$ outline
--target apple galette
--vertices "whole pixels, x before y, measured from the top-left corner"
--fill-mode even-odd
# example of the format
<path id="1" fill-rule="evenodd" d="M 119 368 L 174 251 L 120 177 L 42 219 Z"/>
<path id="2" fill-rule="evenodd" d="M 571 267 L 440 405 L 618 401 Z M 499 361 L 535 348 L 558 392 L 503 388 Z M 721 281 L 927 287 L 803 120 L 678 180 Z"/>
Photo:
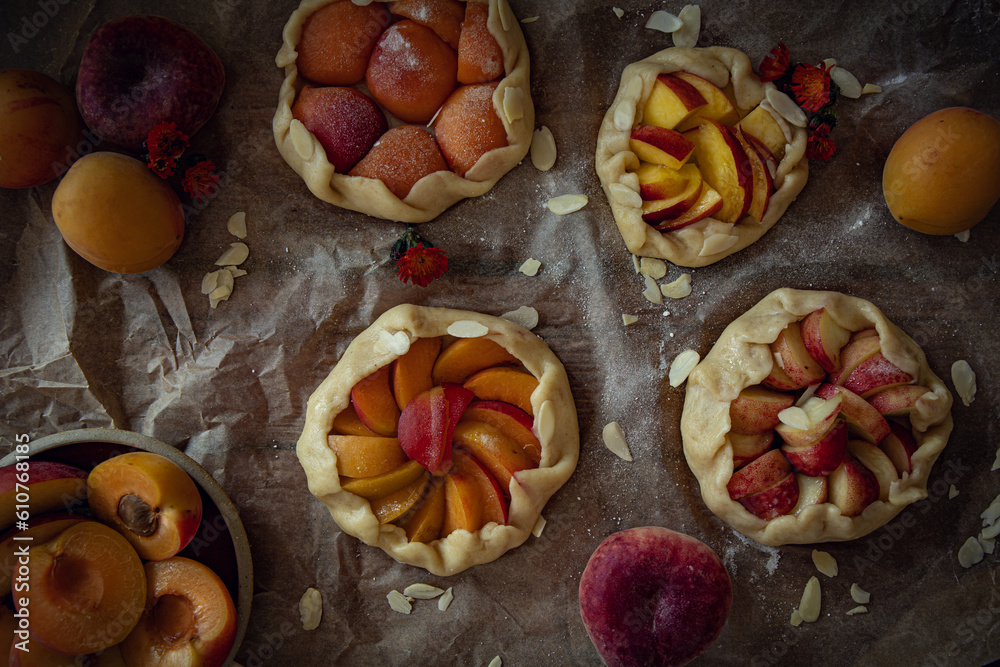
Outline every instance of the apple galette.
<path id="1" fill-rule="evenodd" d="M 535 526 L 548 499 L 573 474 L 579 454 L 579 436 L 575 406 L 563 365 L 538 337 L 511 321 L 467 311 L 403 305 L 390 309 L 353 340 L 338 363 L 308 401 L 306 422 L 296 450 L 313 494 L 326 505 L 343 531 L 382 549 L 397 560 L 445 576 L 494 559 L 524 542 Z"/>
<path id="2" fill-rule="evenodd" d="M 362 5 L 351 0 L 304 0 L 287 21 L 276 63 L 286 71 L 272 125 L 278 151 L 318 198 L 342 207 L 393 221 L 416 223 L 429 221 L 459 200 L 484 194 L 528 153 L 535 116 L 530 96 L 528 51 L 518 23 L 505 0 L 379 0 Z"/>
<path id="3" fill-rule="evenodd" d="M 766 100 L 773 83 L 762 84 L 745 53 L 726 47 L 693 48 L 673 47 L 624 68 L 619 90 L 600 127 L 595 164 L 620 232 L 629 251 L 637 255 L 664 258 L 680 266 L 695 267 L 709 265 L 753 243 L 774 225 L 807 181 L 806 129 L 789 124 Z"/>
<path id="4" fill-rule="evenodd" d="M 681 423 L 684 453 L 708 508 L 743 534 L 767 546 L 857 539 L 893 519 L 906 505 L 926 497 L 928 477 L 952 430 L 951 395 L 941 380 L 931 371 L 921 348 L 868 301 L 833 292 L 779 289 L 728 325 L 708 355 L 689 375 Z"/>

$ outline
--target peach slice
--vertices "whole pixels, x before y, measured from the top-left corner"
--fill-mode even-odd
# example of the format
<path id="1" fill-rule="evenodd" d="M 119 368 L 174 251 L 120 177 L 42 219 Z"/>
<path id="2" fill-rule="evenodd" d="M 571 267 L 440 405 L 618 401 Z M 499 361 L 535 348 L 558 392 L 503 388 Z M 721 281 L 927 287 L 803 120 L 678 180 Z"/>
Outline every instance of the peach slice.
<path id="1" fill-rule="evenodd" d="M 443 478 L 433 478 L 431 488 L 426 496 L 401 527 L 406 533 L 408 541 L 413 542 L 429 543 L 440 536 L 444 523 L 445 499 L 445 490 Z"/>
<path id="2" fill-rule="evenodd" d="M 799 388 L 818 383 L 826 377 L 825 371 L 812 357 L 807 350 L 802 339 L 800 322 L 792 322 L 786 326 L 771 345 L 772 352 L 781 358 L 783 369 L 788 378 Z"/>
<path id="3" fill-rule="evenodd" d="M 723 207 L 716 217 L 723 222 L 736 223 L 746 214 L 753 197 L 753 171 L 745 151 L 731 129 L 711 119 L 705 119 L 702 124 L 684 133 L 695 145 L 695 158 L 707 184 L 719 193 L 723 199 Z"/>
<path id="4" fill-rule="evenodd" d="M 878 445 L 889 458 L 900 477 L 905 473 L 912 473 L 912 455 L 917 450 L 918 446 L 909 429 L 894 421 L 889 421 L 890 433 Z"/>
<path id="5" fill-rule="evenodd" d="M 449 438 L 451 423 L 449 416 L 449 403 L 443 386 L 436 386 L 412 398 L 402 412 L 399 421 L 399 444 L 408 457 L 421 465 L 428 471 L 435 474 L 446 472 L 450 464 L 451 450 Z"/>
<path id="6" fill-rule="evenodd" d="M 202 501 L 197 485 L 180 466 L 164 457 L 150 452 L 131 452 L 107 460 L 97 465 L 91 472 L 87 480 L 89 505 L 96 518 L 119 531 L 132 545 L 141 557 L 148 560 L 160 560 L 175 555 L 189 543 L 197 531 L 202 518 Z"/>
<path id="7" fill-rule="evenodd" d="M 426 473 L 418 479 L 399 490 L 384 497 L 371 500 L 370 504 L 372 510 L 381 525 L 395 520 L 411 509 L 420 501 L 430 477 Z"/>
<path id="8" fill-rule="evenodd" d="M 877 352 L 859 363 L 847 378 L 843 381 L 843 386 L 865 398 L 879 391 L 889 388 L 908 384 L 913 381 L 913 377 L 889 361 L 881 352 Z"/>
<path id="9" fill-rule="evenodd" d="M 466 15 L 466 8 L 457 0 L 395 0 L 389 4 L 389 12 L 395 16 L 407 18 L 433 30 L 439 37 L 453 48 L 458 49 L 462 22 Z"/>
<path id="10" fill-rule="evenodd" d="M 467 2 L 465 9 L 464 20 L 461 25 L 461 31 L 457 47 L 458 56 L 457 77 L 459 83 L 466 84 L 484 83 L 501 77 L 505 72 L 503 51 L 487 27 L 489 8 L 487 4 L 475 2 Z"/>
<path id="11" fill-rule="evenodd" d="M 479 529 L 481 525 L 482 507 L 479 484 L 473 479 L 456 471 L 444 477 L 445 504 L 444 519 L 441 535 L 445 537 L 457 530 L 465 530 L 471 533 Z"/>
<path id="12" fill-rule="evenodd" d="M 463 415 L 462 420 L 483 422 L 492 426 L 509 438 L 520 445 L 536 464 L 540 463 L 541 455 L 541 446 L 539 441 L 532 430 L 533 418 L 518 407 L 498 401 L 479 401 L 472 404 Z"/>
<path id="13" fill-rule="evenodd" d="M 730 405 L 731 431 L 739 434 L 752 435 L 762 434 L 770 431 L 780 423 L 778 416 L 780 412 L 793 405 L 795 399 L 793 395 L 769 390 L 758 386 L 753 386 L 742 390 L 739 395 Z"/>
<path id="14" fill-rule="evenodd" d="M 181 557 L 174 557 L 168 560 L 146 563 L 145 611 L 136 626 L 120 646 L 122 657 L 129 667 L 151 667 L 155 665 L 198 665 L 202 667 L 219 667 L 226 662 L 235 642 L 237 630 L 237 613 L 230 594 L 223 582 L 210 568 L 196 561 Z"/>
<path id="15" fill-rule="evenodd" d="M 90 520 L 88 517 L 66 513 L 48 513 L 32 517 L 28 522 L 28 527 L 25 531 L 12 528 L 0 537 L 0 590 L 4 595 L 11 590 L 12 576 L 15 571 L 18 551 L 22 551 L 30 546 L 48 542 L 56 537 L 67 528 L 78 523 Z M 0 650 L 0 656 L 5 654 Z"/>
<path id="16" fill-rule="evenodd" d="M 653 125 L 638 125 L 630 134 L 629 147 L 641 161 L 663 166 L 676 170 L 681 168 L 693 153 L 695 146 L 687 137 L 677 131 Z"/>
<path id="17" fill-rule="evenodd" d="M 776 362 L 772 364 L 771 371 L 761 384 L 766 387 L 780 391 L 795 391 L 801 388 L 797 383 L 792 380 L 779 364 Z"/>
<path id="18" fill-rule="evenodd" d="M 342 480 L 342 489 L 366 499 L 371 500 L 387 496 L 414 482 L 426 472 L 424 467 L 418 462 L 411 460 L 384 474 L 370 477 Z"/>
<path id="19" fill-rule="evenodd" d="M 52 541 L 31 548 L 28 557 L 27 591 L 16 602 L 30 610 L 31 634 L 51 649 L 71 655 L 93 653 L 121 642 L 137 623 L 142 613 L 146 594 L 146 579 L 139 556 L 126 539 L 113 529 L 95 521 L 85 521 L 68 528 Z"/>
<path id="20" fill-rule="evenodd" d="M 689 212 L 699 201 L 704 185 L 699 171 L 697 178 L 687 178 L 683 189 L 675 195 L 664 198 L 644 201 L 642 208 L 642 220 L 654 226 L 663 225 L 671 225 L 671 229 L 675 227 L 674 221 Z M 658 194 L 655 190 L 656 186 L 666 184 L 666 179 L 661 179 L 655 184 L 651 184 L 646 189 L 646 197 Z M 642 173 L 640 168 L 640 188 L 643 188 L 642 178 L 660 178 L 647 173 Z M 696 170 L 692 165 L 686 165 L 685 169 L 689 166 Z M 668 169 L 663 166 L 659 169 Z"/>
<path id="21" fill-rule="evenodd" d="M 791 467 L 784 455 L 779 449 L 772 449 L 745 466 L 735 471 L 727 484 L 727 489 L 731 499 L 736 500 L 759 492 L 771 487 L 783 480 L 786 475 L 792 472 Z"/>
<path id="22" fill-rule="evenodd" d="M 800 323 L 800 333 L 805 348 L 812 358 L 827 372 L 835 372 L 840 368 L 841 350 L 849 340 L 851 332 L 837 323 L 825 308 L 820 308 L 806 316 Z"/>
<path id="23" fill-rule="evenodd" d="M 380 435 L 387 437 L 394 437 L 397 433 L 397 423 L 400 417 L 400 411 L 390 386 L 391 364 L 380 368 L 358 382 L 351 390 L 351 401 L 357 415 L 367 428 Z"/>
<path id="24" fill-rule="evenodd" d="M 828 476 L 829 484 L 829 501 L 838 507 L 843 515 L 850 517 L 860 515 L 867 506 L 880 499 L 880 487 L 879 482 L 875 474 L 862 464 L 848 452 L 843 463 Z"/>
<path id="25" fill-rule="evenodd" d="M 761 434 L 747 435 L 736 433 L 731 431 L 728 435 L 732 449 L 734 469 L 744 466 L 768 451 L 774 441 L 774 431 L 772 430 Z"/>
<path id="26" fill-rule="evenodd" d="M 531 404 L 531 396 L 538 386 L 539 382 L 534 376 L 527 372 L 512 368 L 496 367 L 486 369 L 475 374 L 464 383 L 465 387 L 470 390 L 481 400 L 494 400 L 512 404 L 533 416 L 533 408 Z"/>
<path id="27" fill-rule="evenodd" d="M 783 423 L 778 424 L 775 428 L 776 432 L 789 447 L 806 447 L 818 441 L 830 432 L 842 410 L 843 397 L 835 393 L 829 395 L 825 394 L 820 397 L 812 397 L 801 406 L 809 419 L 809 427 L 802 429 Z"/>
<path id="28" fill-rule="evenodd" d="M 930 391 L 927 387 L 918 385 L 904 384 L 894 386 L 880 390 L 868 397 L 869 403 L 884 416 L 906 416 L 915 409 L 917 401 Z"/>
<path id="29" fill-rule="evenodd" d="M 827 476 L 819 477 L 812 477 L 801 474 L 796 474 L 799 490 L 799 499 L 791 513 L 796 515 L 809 505 L 815 505 L 827 502 L 829 485 Z"/>
<path id="30" fill-rule="evenodd" d="M 434 366 L 432 373 L 433 383 L 440 384 L 445 382 L 462 383 L 475 373 L 490 367 L 504 365 L 516 365 L 520 363 L 518 359 L 497 343 L 487 338 L 463 338 L 455 341 L 441 352 Z"/>
<path id="31" fill-rule="evenodd" d="M 722 209 L 724 202 L 722 196 L 716 191 L 703 182 L 699 197 L 695 203 L 686 211 L 674 218 L 655 224 L 654 228 L 661 232 L 674 231 L 695 223 L 703 219 L 716 214 Z"/>
<path id="32" fill-rule="evenodd" d="M 26 506 L 30 515 L 60 510 L 66 510 L 76 502 L 82 502 L 86 497 L 86 472 L 79 468 L 61 463 L 44 461 L 35 461 L 27 465 L 25 470 L 17 470 L 17 463 L 0 468 L 0 530 L 6 530 L 15 523 L 17 506 Z"/>
<path id="33" fill-rule="evenodd" d="M 690 83 L 671 74 L 659 74 L 654 84 L 643 111 L 641 119 L 644 124 L 673 129 L 703 109 L 709 103 L 702 94 Z"/>
<path id="34" fill-rule="evenodd" d="M 741 119 L 732 102 L 722 90 L 711 82 L 701 77 L 685 71 L 678 71 L 673 75 L 692 85 L 708 101 L 706 106 L 685 122 L 679 125 L 678 129 L 684 131 L 701 123 L 703 119 L 711 119 L 728 126 L 735 124 Z"/>
<path id="35" fill-rule="evenodd" d="M 333 431 L 341 435 L 370 436 L 377 436 L 377 434 L 366 426 L 360 419 L 354 409 L 353 405 L 349 405 L 335 417 L 333 421 Z"/>
<path id="36" fill-rule="evenodd" d="M 461 474 L 475 481 L 479 487 L 482 510 L 481 523 L 484 525 L 492 522 L 501 525 L 506 525 L 508 517 L 508 506 L 502 490 L 497 481 L 484 465 L 474 457 L 461 451 L 456 451 L 454 457 L 456 471 Z"/>
<path id="37" fill-rule="evenodd" d="M 747 137 L 742 132 L 737 130 L 732 133 L 741 144 L 747 156 L 751 167 L 753 179 L 753 195 L 746 214 L 760 223 L 767 211 L 773 186 L 773 179 L 765 161 L 765 157 L 757 146 Z"/>
<path id="38" fill-rule="evenodd" d="M 787 142 L 783 131 L 773 115 L 764 108 L 757 106 L 737 123 L 737 127 L 746 134 L 751 135 L 760 141 L 777 160 L 784 158 L 785 148 Z"/>
<path id="39" fill-rule="evenodd" d="M 460 422 L 456 428 L 453 443 L 456 448 L 465 448 L 491 473 L 505 493 L 509 493 L 509 485 L 514 473 L 523 470 L 535 468 L 536 465 L 521 446 L 487 423 L 467 421 Z"/>
<path id="40" fill-rule="evenodd" d="M 899 476 L 893 463 L 882 449 L 864 440 L 852 440 L 847 443 L 847 451 L 874 474 L 879 484 L 879 500 L 888 501 L 891 487 L 893 483 L 899 480 Z"/>
<path id="41" fill-rule="evenodd" d="M 841 414 L 850 427 L 851 432 L 876 445 L 880 443 L 890 432 L 889 424 L 883 416 L 865 400 L 856 394 L 845 388 L 830 384 L 823 384 L 817 390 L 816 395 L 825 398 L 832 398 L 839 394 L 842 398 Z"/>
<path id="42" fill-rule="evenodd" d="M 441 338 L 420 338 L 411 343 L 408 351 L 396 360 L 393 368 L 392 379 L 393 391 L 398 408 L 402 411 L 414 396 L 430 389 L 435 385 L 432 379 L 432 370 L 441 348 Z"/>
<path id="43" fill-rule="evenodd" d="M 351 478 L 363 478 L 384 474 L 404 464 L 409 460 L 396 438 L 344 435 L 329 435 L 328 444 L 337 456 L 337 468 L 340 475 Z"/>
<path id="44" fill-rule="evenodd" d="M 676 197 L 686 192 L 693 192 L 696 199 L 691 201 L 692 206 L 701 191 L 702 179 L 701 173 L 695 165 L 685 165 L 678 169 L 674 169 L 653 163 L 645 162 L 640 164 L 640 168 L 635 172 L 638 177 L 640 186 L 640 195 L 643 201 L 652 201 Z"/>
<path id="45" fill-rule="evenodd" d="M 860 333 L 864 335 L 853 334 L 841 351 L 841 364 L 839 370 L 828 375 L 827 381 L 832 384 L 843 385 L 847 379 L 862 362 L 881 351 L 881 340 L 873 328 Z"/>
<path id="46" fill-rule="evenodd" d="M 798 503 L 799 493 L 797 478 L 795 472 L 790 472 L 777 483 L 761 491 L 740 498 L 739 502 L 750 512 L 765 520 L 769 520 L 790 513 Z"/>
<path id="47" fill-rule="evenodd" d="M 828 475 L 842 463 L 848 444 L 848 427 L 844 421 L 837 420 L 827 433 L 818 440 L 810 444 L 802 446 L 785 445 L 781 448 L 789 462 L 796 471 L 811 477 L 818 477 Z"/>

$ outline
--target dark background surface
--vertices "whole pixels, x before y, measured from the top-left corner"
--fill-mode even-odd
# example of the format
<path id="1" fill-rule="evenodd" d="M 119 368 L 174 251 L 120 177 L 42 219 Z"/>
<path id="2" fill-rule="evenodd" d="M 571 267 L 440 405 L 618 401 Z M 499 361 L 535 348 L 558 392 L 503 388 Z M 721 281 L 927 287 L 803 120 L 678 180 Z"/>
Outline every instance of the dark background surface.
<path id="1" fill-rule="evenodd" d="M 885 92 L 837 103 L 836 158 L 811 165 L 810 181 L 781 221 L 754 246 L 697 271 L 671 267 L 665 282 L 691 272 L 692 296 L 658 307 L 646 301 L 592 166 L 596 132 L 625 65 L 671 45 L 670 36 L 643 28 L 651 11 L 684 6 L 621 0 L 622 20 L 604 3 L 513 0 L 515 15 L 540 19 L 522 26 L 531 54 L 536 125 L 552 128 L 560 153 L 554 170 L 540 174 L 526 159 L 482 198 L 459 203 L 419 231 L 448 253 L 450 270 L 426 289 L 397 282 L 388 251 L 405 227 L 332 207 L 313 197 L 275 150 L 269 126 L 283 74 L 274 64 L 284 23 L 296 4 L 222 0 L 174 3 L 16 0 L 0 8 L 0 67 L 32 67 L 72 86 L 87 36 L 109 18 L 130 13 L 159 13 L 184 23 L 214 47 L 226 67 L 227 81 L 219 110 L 191 143 L 225 170 L 226 184 L 207 207 L 193 215 L 180 251 L 162 267 L 138 276 L 109 275 L 76 256 L 62 243 L 49 210 L 55 185 L 0 193 L 0 453 L 21 433 L 36 437 L 80 426 L 115 426 L 145 433 L 187 451 L 217 478 L 241 511 L 255 558 L 256 595 L 241 664 L 484 664 L 499 653 L 507 664 L 599 664 L 579 618 L 578 578 L 593 548 L 611 532 L 633 526 L 660 524 L 703 539 L 722 555 L 734 582 L 734 607 L 724 632 L 701 660 L 706 664 L 981 664 L 1000 657 L 996 556 L 964 571 L 955 555 L 1000 487 L 991 467 L 998 444 L 997 278 L 999 208 L 973 230 L 970 242 L 918 234 L 895 224 L 881 199 L 881 169 L 892 144 L 907 126 L 938 108 L 964 104 L 1000 118 L 999 8 L 997 2 L 702 3 L 702 45 L 734 46 L 758 63 L 778 41 L 786 42 L 795 61 L 831 58 Z M 537 332 L 566 364 L 580 416 L 582 457 L 575 475 L 547 506 L 545 534 L 497 560 L 447 579 L 430 576 L 340 533 L 322 505 L 309 495 L 294 450 L 308 397 L 352 338 L 385 309 L 402 302 L 465 308 L 497 315 L 528 304 L 541 314 Z M 823 580 L 823 614 L 817 623 L 791 628 L 787 620 L 811 574 L 810 546 L 764 548 L 741 537 L 706 509 L 680 449 L 679 419 L 684 393 L 664 382 L 669 361 L 687 347 L 705 354 L 729 321 L 777 287 L 832 289 L 871 300 L 924 347 L 933 370 L 950 385 L 950 363 L 966 358 L 978 375 L 979 395 L 970 408 L 955 400 L 955 431 L 930 480 L 930 498 L 907 509 L 894 522 L 857 541 L 825 546 L 840 562 L 840 576 Z M 247 213 L 250 255 L 231 299 L 212 311 L 200 291 L 201 279 L 232 240 L 225 220 L 241 209 Z M 455 601 L 444 614 L 431 602 L 418 602 L 410 617 L 390 611 L 384 594 L 418 581 L 454 587 Z M 324 622 L 310 634 L 300 630 L 297 602 L 308 585 L 323 591 Z M 612 419 L 622 424 L 636 461 L 627 464 L 603 448 L 600 429 Z M 578 213 L 558 218 L 543 207 L 548 197 L 583 192 L 591 203 Z M 847 617 L 852 582 L 873 593 L 868 614 Z M 528 256 L 544 265 L 534 279 L 516 272 Z M 31 20 L 42 25 L 15 50 L 9 33 L 28 35 Z M 640 316 L 637 325 L 622 327 L 622 312 Z"/>

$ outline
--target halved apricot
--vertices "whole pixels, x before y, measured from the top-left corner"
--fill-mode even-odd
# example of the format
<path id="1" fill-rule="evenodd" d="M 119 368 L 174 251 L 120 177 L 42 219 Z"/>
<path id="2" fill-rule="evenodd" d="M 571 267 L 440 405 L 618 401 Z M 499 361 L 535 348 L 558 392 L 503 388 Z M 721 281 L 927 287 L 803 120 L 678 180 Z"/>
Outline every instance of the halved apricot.
<path id="1" fill-rule="evenodd" d="M 237 613 L 229 592 L 222 580 L 208 567 L 196 561 L 181 557 L 174 557 L 166 560 L 146 563 L 145 611 L 135 628 L 120 645 L 122 656 L 129 667 L 152 667 L 156 665 L 199 665 L 203 667 L 218 667 L 225 663 L 234 644 L 237 630 Z"/>
<path id="2" fill-rule="evenodd" d="M 52 541 L 30 548 L 28 559 L 28 589 L 23 595 L 31 615 L 31 632 L 40 641 L 53 650 L 72 655 L 92 653 L 119 643 L 129 634 L 141 616 L 146 596 L 146 579 L 139 556 L 126 539 L 113 529 L 95 521 L 87 521 L 70 526 Z"/>
<path id="3" fill-rule="evenodd" d="M 376 2 L 363 6 L 347 0 L 343 0 L 326 5 L 313 13 L 305 21 L 296 49 L 297 53 L 296 65 L 300 74 L 310 80 L 327 85 L 349 86 L 361 81 L 364 77 L 369 58 L 383 30 L 390 22 L 390 16 L 384 4 Z"/>
<path id="4" fill-rule="evenodd" d="M 338 434 L 345 435 L 368 436 L 376 436 L 377 434 L 366 426 L 360 419 L 354 409 L 353 405 L 349 405 L 333 419 L 333 430 Z"/>
<path id="5" fill-rule="evenodd" d="M 388 129 L 368 152 L 349 172 L 349 176 L 356 176 L 380 180 L 398 199 L 405 199 L 418 181 L 429 174 L 441 171 L 448 171 L 449 167 L 434 138 L 426 129 L 411 124 Z"/>
<path id="6" fill-rule="evenodd" d="M 352 478 L 363 478 L 384 474 L 405 463 L 409 460 L 396 439 L 373 436 L 329 435 L 328 444 L 337 456 L 337 468 L 340 475 Z"/>
<path id="7" fill-rule="evenodd" d="M 342 479 L 342 488 L 346 491 L 370 500 L 386 496 L 399 490 L 417 480 L 425 471 L 424 467 L 416 461 L 409 461 L 386 473 L 370 477 L 353 479 L 347 478 Z"/>
<path id="8" fill-rule="evenodd" d="M 454 456 L 455 471 L 474 480 L 479 487 L 482 511 L 480 529 L 483 525 L 493 522 L 499 525 L 507 525 L 508 507 L 504 494 L 497 481 L 484 465 L 473 456 L 462 451 L 455 451 Z"/>
<path id="9" fill-rule="evenodd" d="M 377 434 L 388 437 L 394 437 L 397 433 L 397 423 L 400 415 L 400 411 L 391 390 L 390 382 L 391 364 L 380 368 L 376 371 L 359 381 L 351 390 L 351 401 L 357 415 L 366 426 Z"/>
<path id="10" fill-rule="evenodd" d="M 456 429 L 453 442 L 456 448 L 463 448 L 472 453 L 479 462 L 483 464 L 496 479 L 505 493 L 509 494 L 509 485 L 514 473 L 522 470 L 536 468 L 535 464 L 521 446 L 486 423 L 468 421 L 459 423 Z"/>
<path id="11" fill-rule="evenodd" d="M 507 437 L 521 445 L 536 464 L 540 463 L 541 453 L 541 444 L 531 429 L 533 422 L 533 418 L 521 409 L 510 404 L 497 401 L 477 401 L 467 408 L 462 417 L 463 421 L 477 421 L 486 423 L 496 428 Z"/>
<path id="12" fill-rule="evenodd" d="M 457 530 L 465 530 L 473 533 L 481 527 L 482 505 L 481 496 L 478 483 L 473 479 L 455 471 L 445 477 L 444 487 L 445 491 L 445 501 L 444 524 L 442 528 L 442 536 L 447 536 Z"/>
<path id="13" fill-rule="evenodd" d="M 499 82 L 461 85 L 444 101 L 434 125 L 437 142 L 451 170 L 463 178 L 487 152 L 508 146 L 507 131 L 494 105 L 493 97 Z"/>
<path id="14" fill-rule="evenodd" d="M 437 36 L 450 45 L 454 50 L 458 48 L 461 26 L 466 10 L 462 3 L 457 0 L 395 0 L 390 5 L 389 10 L 393 15 L 405 17 L 433 30 Z"/>
<path id="15" fill-rule="evenodd" d="M 432 370 L 441 347 L 441 340 L 438 336 L 434 338 L 421 338 L 412 342 L 408 351 L 396 360 L 392 376 L 392 386 L 397 405 L 402 411 L 413 397 L 432 388 L 434 384 L 432 380 Z"/>
<path id="16" fill-rule="evenodd" d="M 483 400 L 500 401 L 514 405 L 529 414 L 533 416 L 533 408 L 531 404 L 531 396 L 540 382 L 531 374 L 517 369 L 500 367 L 484 369 L 471 377 L 463 385 L 474 392 L 477 398 Z"/>
<path id="17" fill-rule="evenodd" d="M 395 492 L 383 497 L 375 499 L 370 501 L 371 509 L 381 525 L 390 522 L 400 517 L 415 506 L 422 497 L 430 477 L 427 473 L 410 484 Z"/>
<path id="18" fill-rule="evenodd" d="M 443 478 L 438 477 L 433 479 L 431 487 L 427 495 L 402 525 L 409 541 L 416 542 L 428 543 L 440 537 L 444 521 L 445 493 Z"/>
<path id="19" fill-rule="evenodd" d="M 458 46 L 458 59 L 457 80 L 463 84 L 485 83 L 504 75 L 504 55 L 500 46 L 488 29 L 487 24 L 489 5 L 476 2 L 468 2 L 465 11 L 464 21 L 461 25 L 461 31 Z"/>
<path id="20" fill-rule="evenodd" d="M 477 372 L 493 366 L 519 364 L 519 360 L 499 344 L 487 338 L 463 338 L 457 340 L 442 351 L 434 365 L 432 373 L 433 382 L 438 385 L 444 382 L 461 383 Z"/>
<path id="21" fill-rule="evenodd" d="M 12 528 L 0 537 L 0 591 L 5 593 L 11 591 L 12 577 L 16 569 L 16 552 L 19 546 L 26 544 L 40 544 L 52 540 L 67 528 L 81 522 L 91 520 L 86 516 L 61 512 L 51 512 L 34 516 L 29 520 L 27 529 L 23 530 Z M 0 649 L 0 656 L 6 654 Z M 2 617 L 2 609 L 0 609 L 0 617 Z"/>

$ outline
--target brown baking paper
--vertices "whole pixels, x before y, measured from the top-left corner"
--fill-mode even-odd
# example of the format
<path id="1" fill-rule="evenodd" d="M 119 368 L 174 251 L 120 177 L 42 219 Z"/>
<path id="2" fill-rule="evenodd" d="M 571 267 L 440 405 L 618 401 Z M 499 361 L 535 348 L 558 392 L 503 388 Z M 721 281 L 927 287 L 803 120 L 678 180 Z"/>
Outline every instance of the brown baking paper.
<path id="1" fill-rule="evenodd" d="M 274 64 L 284 24 L 298 2 L 223 0 L 170 3 L 104 1 L 62 3 L 15 0 L 3 4 L 0 67 L 34 67 L 72 86 L 88 35 L 109 18 L 130 13 L 161 13 L 188 26 L 218 51 L 228 78 L 218 113 L 192 139 L 191 149 L 217 162 L 224 184 L 206 206 L 192 210 L 181 250 L 163 266 L 135 277 L 105 273 L 76 256 L 61 240 L 50 215 L 54 184 L 0 195 L 0 434 L 5 452 L 19 434 L 35 437 L 82 426 L 115 426 L 145 433 L 185 450 L 213 473 L 240 509 L 254 556 L 256 590 L 249 629 L 237 659 L 245 666 L 307 664 L 486 664 L 498 654 L 506 665 L 600 665 L 579 617 L 577 586 L 587 559 L 602 539 L 619 529 L 655 523 L 703 539 L 722 556 L 734 583 L 734 603 L 729 623 L 701 660 L 704 664 L 973 665 L 1000 658 L 997 554 L 966 570 L 957 563 L 958 547 L 981 528 L 979 516 L 1000 490 L 1000 472 L 989 471 L 999 444 L 997 271 L 1000 267 L 999 208 L 972 230 L 970 241 L 921 235 L 896 224 L 884 206 L 880 185 L 882 165 L 895 139 L 914 121 L 941 107 L 968 105 L 1000 118 L 997 53 L 1000 17 L 994 4 L 922 2 L 789 5 L 775 2 L 703 2 L 701 43 L 739 48 L 756 64 L 781 40 L 795 59 L 815 63 L 829 57 L 884 92 L 837 102 L 836 155 L 829 163 L 812 162 L 807 186 L 777 224 L 753 245 L 707 268 L 670 268 L 662 284 L 689 272 L 693 294 L 655 306 L 645 299 L 593 167 L 596 134 L 626 65 L 672 45 L 670 36 L 643 28 L 652 10 L 679 12 L 683 4 L 620 1 L 621 19 L 607 3 L 511 0 L 518 17 L 529 49 L 536 125 L 551 128 L 560 151 L 554 169 L 542 174 L 526 158 L 484 196 L 459 202 L 419 232 L 449 255 L 449 271 L 425 289 L 397 281 L 388 252 L 405 227 L 333 207 L 315 198 L 276 151 L 270 127 L 283 74 Z M 293 449 L 303 424 L 306 401 L 354 337 L 389 307 L 405 302 L 501 314 L 527 304 L 539 312 L 537 332 L 567 368 L 580 419 L 581 455 L 576 473 L 545 507 L 546 530 L 499 559 L 449 578 L 433 577 L 342 534 L 309 490 Z M 929 496 L 863 539 L 823 546 L 841 565 L 836 579 L 818 575 L 810 560 L 812 545 L 765 548 L 740 536 L 707 510 L 681 452 L 679 424 L 684 392 L 664 381 L 670 361 L 685 348 L 706 354 L 727 324 L 777 287 L 834 290 L 870 300 L 923 347 L 932 369 L 951 387 L 950 365 L 965 358 L 977 373 L 979 394 L 968 408 L 955 400 L 955 429 L 929 479 Z M 250 254 L 231 298 L 213 310 L 200 289 L 202 278 L 232 241 L 225 222 L 237 211 L 246 211 Z M 454 589 L 454 603 L 442 613 L 433 601 L 417 601 L 410 616 L 391 611 L 385 595 L 419 581 Z M 789 618 L 810 575 L 822 580 L 822 611 L 818 622 L 791 628 Z M 312 585 L 324 595 L 324 615 L 317 630 L 303 631 L 298 616 L 298 599 Z M 600 431 L 611 420 L 621 423 L 635 460 L 628 464 L 604 448 Z M 544 208 L 549 197 L 572 193 L 590 197 L 585 209 L 561 218 Z M 854 582 L 872 594 L 867 613 L 847 617 Z M 535 278 L 517 272 L 530 256 L 543 263 Z M 623 326 L 622 313 L 638 316 L 637 324 Z"/>

